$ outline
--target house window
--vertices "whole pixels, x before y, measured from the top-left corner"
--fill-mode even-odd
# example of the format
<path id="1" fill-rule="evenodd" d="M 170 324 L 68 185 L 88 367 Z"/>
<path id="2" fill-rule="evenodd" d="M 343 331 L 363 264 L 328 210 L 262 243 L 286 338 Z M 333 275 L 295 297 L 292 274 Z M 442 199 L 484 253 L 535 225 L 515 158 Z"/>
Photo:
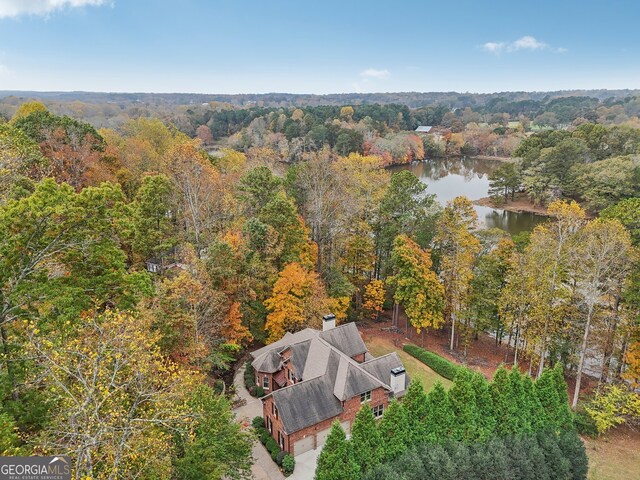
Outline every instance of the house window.
<path id="1" fill-rule="evenodd" d="M 372 408 L 372 411 L 375 418 L 379 418 L 383 415 L 384 409 L 384 405 L 382 404 Z"/>
<path id="2" fill-rule="evenodd" d="M 284 442 L 284 436 L 281 431 L 278 431 L 278 443 L 281 449 L 283 450 L 285 449 Z"/>
<path id="3" fill-rule="evenodd" d="M 274 418 L 278 418 L 278 410 L 276 405 L 274 404 L 276 403 L 272 403 L 272 414 L 276 417 Z"/>
<path id="4" fill-rule="evenodd" d="M 272 422 L 270 417 L 267 417 L 267 427 L 270 433 L 272 433 L 272 426 L 273 428 Z"/>
<path id="5" fill-rule="evenodd" d="M 264 377 L 263 375 L 263 389 L 269 390 L 269 378 L 266 374 Z"/>
<path id="6" fill-rule="evenodd" d="M 361 393 L 360 396 L 361 403 L 372 400 L 371 399 L 371 391 L 366 391 L 368 392 Z"/>
<path id="7" fill-rule="evenodd" d="M 292 370 L 288 370 L 289 380 L 292 382 L 294 382 L 294 377 L 293 372 Z"/>

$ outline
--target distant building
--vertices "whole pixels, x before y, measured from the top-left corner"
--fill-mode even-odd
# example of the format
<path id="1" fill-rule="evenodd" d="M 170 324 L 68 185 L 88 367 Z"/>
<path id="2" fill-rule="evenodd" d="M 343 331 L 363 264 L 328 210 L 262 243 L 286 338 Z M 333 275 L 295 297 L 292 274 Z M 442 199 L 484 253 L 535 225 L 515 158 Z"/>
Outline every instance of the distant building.
<path id="1" fill-rule="evenodd" d="M 355 324 L 349 323 L 336 327 L 334 314 L 323 317 L 323 331 L 308 328 L 294 334 L 288 333 L 281 339 L 252 353 L 257 385 L 261 386 L 267 394 L 262 398 L 265 426 L 283 450 L 295 456 L 323 446 L 334 421 L 338 420 L 348 434 L 356 414 L 363 405 L 369 406 L 377 419 L 382 416 L 391 398 L 404 396 L 409 383 L 402 361 L 395 352 L 376 358 L 369 353 Z"/>
<path id="2" fill-rule="evenodd" d="M 418 126 L 415 130 L 415 132 L 422 133 L 429 133 L 433 127 L 431 126 Z"/>

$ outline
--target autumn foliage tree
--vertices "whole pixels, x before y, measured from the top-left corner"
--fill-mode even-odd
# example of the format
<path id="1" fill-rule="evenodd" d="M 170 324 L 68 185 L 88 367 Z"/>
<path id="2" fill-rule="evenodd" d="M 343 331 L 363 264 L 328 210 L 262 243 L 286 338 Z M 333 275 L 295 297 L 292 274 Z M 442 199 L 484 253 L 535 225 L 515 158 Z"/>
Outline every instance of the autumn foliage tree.
<path id="1" fill-rule="evenodd" d="M 443 281 L 445 296 L 445 320 L 451 323 L 451 329 L 450 350 L 455 348 L 456 321 L 460 321 L 465 327 L 464 333 L 469 334 L 468 317 L 464 318 L 469 303 L 471 281 L 473 277 L 473 269 L 477 256 L 480 251 L 480 244 L 476 237 L 470 232 L 477 227 L 477 214 L 471 202 L 465 197 L 457 197 L 448 203 L 438 221 L 435 240 L 440 259 L 440 275 Z"/>
<path id="2" fill-rule="evenodd" d="M 442 311 L 444 303 L 444 290 L 432 268 L 430 253 L 422 249 L 406 235 L 400 235 L 395 239 L 391 257 L 396 270 L 396 274 L 387 280 L 394 287 L 394 298 L 397 303 L 402 304 L 411 323 L 417 330 L 430 327 L 438 328 L 443 323 Z"/>
<path id="3" fill-rule="evenodd" d="M 317 273 L 307 270 L 297 262 L 293 262 L 286 265 L 280 273 L 273 287 L 272 295 L 265 300 L 264 304 L 268 311 L 265 329 L 268 333 L 268 341 L 272 342 L 279 339 L 288 331 L 294 332 L 306 327 L 318 326 L 322 315 L 328 311 L 328 301 L 323 283 Z"/>

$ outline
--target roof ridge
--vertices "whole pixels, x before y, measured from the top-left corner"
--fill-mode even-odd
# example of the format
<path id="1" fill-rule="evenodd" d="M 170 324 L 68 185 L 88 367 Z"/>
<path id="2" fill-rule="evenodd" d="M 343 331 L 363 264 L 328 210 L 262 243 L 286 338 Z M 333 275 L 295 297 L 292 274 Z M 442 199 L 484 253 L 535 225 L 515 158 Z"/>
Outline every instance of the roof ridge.
<path id="1" fill-rule="evenodd" d="M 391 387 L 387 384 L 383 383 L 383 382 L 360 366 L 361 364 L 345 354 L 335 347 L 328 342 L 321 338 L 319 340 L 324 343 L 333 351 L 337 352 L 340 357 L 346 359 L 349 364 L 356 367 L 366 375 L 368 376 L 376 382 L 382 385 L 391 391 Z"/>
<path id="2" fill-rule="evenodd" d="M 374 357 L 361 363 L 360 365 L 365 365 L 372 362 L 382 359 L 386 357 L 394 355 L 399 357 L 399 355 L 394 351 L 395 352 L 390 352 L 386 354 L 382 355 L 378 357 Z"/>

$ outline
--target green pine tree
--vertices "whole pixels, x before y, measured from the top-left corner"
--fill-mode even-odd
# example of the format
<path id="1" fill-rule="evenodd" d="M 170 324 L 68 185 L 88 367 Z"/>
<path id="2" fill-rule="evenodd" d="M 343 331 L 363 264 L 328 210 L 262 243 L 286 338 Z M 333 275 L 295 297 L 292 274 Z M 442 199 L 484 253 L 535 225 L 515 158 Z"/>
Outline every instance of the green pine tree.
<path id="1" fill-rule="evenodd" d="M 574 429 L 573 414 L 570 408 L 567 385 L 564 376 L 563 367 L 558 362 L 552 370 L 559 401 L 559 409 L 557 417 L 560 428 L 569 429 Z"/>
<path id="2" fill-rule="evenodd" d="M 520 371 L 517 367 L 513 367 L 509 373 L 509 408 L 510 416 L 516 428 L 516 433 L 526 433 L 532 431 L 530 414 L 529 416 L 528 404 L 523 387 L 523 377 Z"/>
<path id="3" fill-rule="evenodd" d="M 556 431 L 560 429 L 561 420 L 559 420 L 560 402 L 553 372 L 551 369 L 545 369 L 536 381 L 534 385 L 534 390 L 544 412 L 544 421 L 545 427 Z"/>
<path id="4" fill-rule="evenodd" d="M 396 400 L 393 400 L 385 411 L 383 417 L 378 426 L 382 447 L 382 461 L 387 462 L 391 461 L 399 457 L 407 448 L 409 440 L 409 426 L 407 413 L 403 405 Z"/>
<path id="5" fill-rule="evenodd" d="M 455 470 L 457 478 L 464 479 L 473 479 L 473 465 L 472 465 L 470 449 L 466 443 L 452 440 L 445 443 L 444 446 L 452 462 L 455 466 Z"/>
<path id="6" fill-rule="evenodd" d="M 382 455 L 382 441 L 377 427 L 375 418 L 369 405 L 365 403 L 359 411 L 354 420 L 351 431 L 351 442 L 354 459 L 359 465 L 362 472 L 365 473 L 380 463 Z"/>
<path id="7" fill-rule="evenodd" d="M 360 467 L 354 459 L 351 446 L 347 440 L 345 433 L 338 421 L 334 421 L 332 427 L 322 451 L 319 456 L 315 473 L 315 480 L 359 480 L 361 477 Z"/>
<path id="8" fill-rule="evenodd" d="M 489 438 L 495 434 L 496 426 L 496 421 L 494 415 L 492 399 L 489 389 L 489 385 L 484 376 L 479 373 L 474 373 L 472 377 L 471 382 L 475 395 L 477 408 L 479 413 L 478 422 L 478 439 L 483 440 Z"/>
<path id="9" fill-rule="evenodd" d="M 564 431 L 559 434 L 558 443 L 559 448 L 562 450 L 564 457 L 570 461 L 571 465 L 571 480 L 583 480 L 587 478 L 588 468 L 588 460 L 583 442 L 575 431 L 574 429 L 569 431 Z"/>
<path id="10" fill-rule="evenodd" d="M 529 375 L 524 375 L 522 379 L 522 386 L 525 400 L 527 406 L 528 416 L 530 420 L 532 431 L 536 432 L 547 428 L 547 416 L 537 395 L 536 392 L 533 380 Z"/>
<path id="11" fill-rule="evenodd" d="M 454 420 L 451 438 L 456 440 L 468 442 L 473 441 L 479 438 L 480 428 L 480 412 L 478 411 L 477 402 L 472 382 L 473 374 L 470 370 L 462 368 L 458 370 L 454 380 L 454 383 L 448 394 L 452 407 L 454 415 Z"/>
<path id="12" fill-rule="evenodd" d="M 408 415 L 409 435 L 411 443 L 417 445 L 427 440 L 427 396 L 420 381 L 414 380 L 410 384 L 406 394 L 403 399 L 402 403 L 406 410 Z"/>
<path id="13" fill-rule="evenodd" d="M 470 449 L 471 461 L 473 470 L 471 478 L 478 480 L 510 480 L 510 473 L 508 469 L 508 452 L 502 439 L 497 437 L 493 437 L 484 442 L 473 444 Z"/>
<path id="14" fill-rule="evenodd" d="M 565 457 L 558 444 L 558 438 L 555 432 L 549 431 L 537 433 L 537 441 L 544 454 L 545 462 L 551 479 L 556 480 L 571 480 L 571 463 L 569 459 Z"/>
<path id="15" fill-rule="evenodd" d="M 494 375 L 493 380 L 489 388 L 492 399 L 493 409 L 493 416 L 496 422 L 496 431 L 497 435 L 503 437 L 517 432 L 517 427 L 511 415 L 511 400 L 509 394 L 509 376 L 508 371 L 502 364 L 496 371 Z"/>
<path id="16" fill-rule="evenodd" d="M 425 421 L 427 441 L 433 443 L 441 443 L 448 438 L 451 432 L 455 418 L 452 406 L 449 397 L 442 384 L 438 380 L 427 396 L 427 412 Z"/>
<path id="17" fill-rule="evenodd" d="M 442 445 L 437 444 L 435 445 L 425 445 L 421 448 L 420 455 L 424 468 L 424 474 L 423 479 L 444 480 L 462 480 L 457 476 L 456 467 L 448 453 Z"/>

